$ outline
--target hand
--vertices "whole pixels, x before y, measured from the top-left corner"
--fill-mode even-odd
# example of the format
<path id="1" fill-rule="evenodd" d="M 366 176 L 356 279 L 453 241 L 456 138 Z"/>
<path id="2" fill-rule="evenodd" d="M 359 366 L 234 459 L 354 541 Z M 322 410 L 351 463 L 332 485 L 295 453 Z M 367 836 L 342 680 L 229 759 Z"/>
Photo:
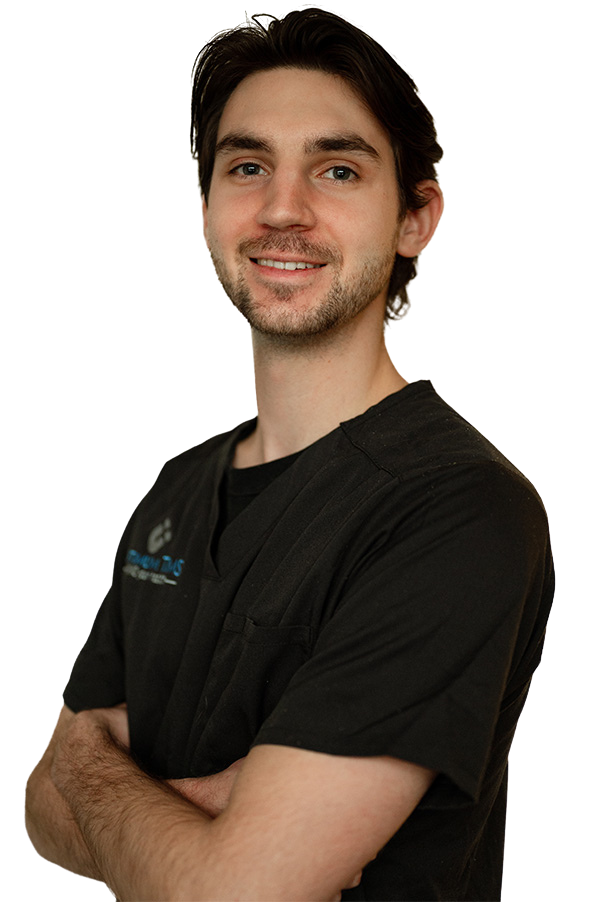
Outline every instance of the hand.
<path id="1" fill-rule="evenodd" d="M 114 745 L 128 752 L 130 743 L 127 710 L 126 703 L 115 707 L 84 710 L 70 717 L 56 743 L 50 771 L 52 781 L 61 794 L 66 788 L 67 784 L 79 766 L 80 752 L 86 745 L 96 749 L 99 735 L 105 734 Z"/>
<path id="2" fill-rule="evenodd" d="M 240 758 L 223 771 L 206 777 L 195 778 L 173 779 L 166 781 L 170 786 L 210 817 L 214 818 L 221 814 L 228 805 L 233 785 L 245 758 Z"/>
<path id="3" fill-rule="evenodd" d="M 126 702 L 114 707 L 91 709 L 85 713 L 105 728 L 115 742 L 129 752 L 130 746 L 130 739 L 127 707 Z"/>
<path id="4" fill-rule="evenodd" d="M 358 886 L 362 878 L 362 871 L 359 871 L 355 876 L 343 889 L 350 889 Z M 342 890 L 336 894 L 330 902 L 341 902 L 342 896 Z"/>
<path id="5" fill-rule="evenodd" d="M 360 884 L 362 877 L 362 870 L 357 873 L 349 884 L 343 889 L 350 889 L 356 887 Z"/>

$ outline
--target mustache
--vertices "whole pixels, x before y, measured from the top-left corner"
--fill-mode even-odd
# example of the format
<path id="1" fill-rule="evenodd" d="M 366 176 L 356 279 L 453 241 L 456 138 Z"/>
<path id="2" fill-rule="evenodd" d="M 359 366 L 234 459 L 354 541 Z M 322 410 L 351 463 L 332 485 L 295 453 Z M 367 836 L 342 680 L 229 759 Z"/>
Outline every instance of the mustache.
<path id="1" fill-rule="evenodd" d="M 238 252 L 243 257 L 260 257 L 267 258 L 270 252 L 278 252 L 291 255 L 295 254 L 312 262 L 335 264 L 341 262 L 341 254 L 335 249 L 323 244 L 310 241 L 300 233 L 288 233 L 284 234 L 273 232 L 256 239 L 244 239 L 238 246 Z"/>

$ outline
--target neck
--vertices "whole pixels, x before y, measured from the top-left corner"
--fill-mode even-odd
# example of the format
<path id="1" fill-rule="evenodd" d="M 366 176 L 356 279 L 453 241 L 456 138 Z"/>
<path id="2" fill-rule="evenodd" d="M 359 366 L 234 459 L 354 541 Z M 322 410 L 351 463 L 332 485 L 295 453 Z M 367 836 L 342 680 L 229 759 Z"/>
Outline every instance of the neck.
<path id="1" fill-rule="evenodd" d="M 238 444 L 233 466 L 246 467 L 261 464 L 299 451 L 335 429 L 341 422 L 359 415 L 388 395 L 403 388 L 407 383 L 394 368 L 384 343 L 381 311 L 372 305 L 342 329 L 307 340 L 282 341 L 253 331 L 253 346 L 258 414 L 257 428 L 250 436 Z"/>

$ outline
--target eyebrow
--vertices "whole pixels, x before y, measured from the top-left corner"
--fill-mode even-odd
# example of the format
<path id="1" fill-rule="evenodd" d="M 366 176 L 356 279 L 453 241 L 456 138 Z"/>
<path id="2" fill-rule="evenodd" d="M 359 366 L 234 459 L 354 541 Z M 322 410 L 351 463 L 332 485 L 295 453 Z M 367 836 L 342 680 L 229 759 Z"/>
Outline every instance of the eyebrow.
<path id="1" fill-rule="evenodd" d="M 304 144 L 304 152 L 308 155 L 324 152 L 350 152 L 365 155 L 377 162 L 381 162 L 381 157 L 377 150 L 373 147 L 358 134 L 353 132 L 319 136 L 307 139 Z M 217 144 L 215 150 L 215 156 L 232 151 L 252 151 L 270 153 L 274 152 L 273 146 L 267 141 L 251 133 L 231 133 L 224 136 Z"/>

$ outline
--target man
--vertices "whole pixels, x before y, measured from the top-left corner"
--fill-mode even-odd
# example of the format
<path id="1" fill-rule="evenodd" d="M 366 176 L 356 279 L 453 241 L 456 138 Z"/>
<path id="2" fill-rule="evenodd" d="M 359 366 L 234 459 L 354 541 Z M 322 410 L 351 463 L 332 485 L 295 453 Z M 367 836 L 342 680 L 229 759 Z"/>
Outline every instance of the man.
<path id="1" fill-rule="evenodd" d="M 73 670 L 55 734 L 28 784 L 28 829 L 38 852 L 67 868 L 104 881 L 122 899 L 499 899 L 501 881 L 508 750 L 541 652 L 554 582 L 545 510 L 531 485 L 496 449 L 440 399 L 429 383 L 406 384 L 386 354 L 382 324 L 402 309 L 417 257 L 434 233 L 443 205 L 434 165 L 442 157 L 431 118 L 406 73 L 369 37 L 327 12 L 308 10 L 222 34 L 205 48 L 195 64 L 191 141 L 198 160 L 207 243 L 224 289 L 252 326 L 258 417 L 170 461 L 131 519 L 117 553 L 113 585 Z"/>

